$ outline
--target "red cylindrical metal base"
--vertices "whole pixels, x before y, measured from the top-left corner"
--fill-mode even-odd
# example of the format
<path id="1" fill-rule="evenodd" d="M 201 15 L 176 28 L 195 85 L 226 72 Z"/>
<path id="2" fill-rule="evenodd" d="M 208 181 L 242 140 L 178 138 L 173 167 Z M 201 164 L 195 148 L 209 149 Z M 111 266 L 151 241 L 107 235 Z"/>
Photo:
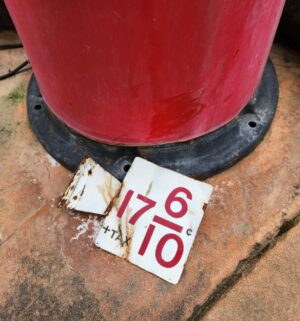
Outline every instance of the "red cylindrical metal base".
<path id="1" fill-rule="evenodd" d="M 129 1 L 119 0 L 62 1 L 54 0 L 5 0 L 27 52 L 44 98 L 55 115 L 75 131 L 96 140 L 114 144 L 137 145 L 160 144 L 191 139 L 216 129 L 235 117 L 251 97 L 257 85 L 267 58 L 283 5 L 285 0 L 233 0 L 229 1 L 219 0 L 133 0 Z"/>

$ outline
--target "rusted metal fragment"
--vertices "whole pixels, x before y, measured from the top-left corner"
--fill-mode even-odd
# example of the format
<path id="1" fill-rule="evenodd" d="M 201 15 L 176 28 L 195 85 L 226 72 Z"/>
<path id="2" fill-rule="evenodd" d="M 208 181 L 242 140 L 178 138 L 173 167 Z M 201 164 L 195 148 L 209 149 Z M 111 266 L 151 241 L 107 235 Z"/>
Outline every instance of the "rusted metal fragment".
<path id="1" fill-rule="evenodd" d="M 60 206 L 64 206 L 69 209 L 96 214 L 104 215 L 107 208 L 116 194 L 117 194 L 121 186 L 119 181 L 90 158 L 85 158 L 81 163 L 69 186 L 65 192 L 59 204 Z"/>
<path id="2" fill-rule="evenodd" d="M 173 284 L 178 283 L 202 218 L 204 205 L 208 203 L 212 190 L 212 186 L 156 165 L 140 158 L 135 158 L 123 182 L 119 193 L 115 196 L 107 210 L 107 215 L 99 231 L 95 241 L 96 246 L 114 254 L 152 273 Z"/>

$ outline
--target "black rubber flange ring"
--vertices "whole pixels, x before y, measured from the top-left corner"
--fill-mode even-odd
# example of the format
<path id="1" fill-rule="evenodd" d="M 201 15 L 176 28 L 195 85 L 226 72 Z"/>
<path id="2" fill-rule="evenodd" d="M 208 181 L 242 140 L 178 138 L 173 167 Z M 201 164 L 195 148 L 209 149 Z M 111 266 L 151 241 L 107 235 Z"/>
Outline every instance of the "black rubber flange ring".
<path id="1" fill-rule="evenodd" d="M 209 134 L 186 142 L 147 147 L 127 147 L 113 146 L 91 140 L 73 131 L 56 118 L 50 111 L 41 95 L 34 75 L 32 75 L 27 92 L 27 102 L 29 119 L 32 129 L 43 146 L 56 160 L 69 169 L 74 171 L 85 156 L 91 157 L 112 174 L 119 179 L 123 179 L 133 160 L 137 155 L 154 163 L 192 177 L 204 179 L 230 167 L 251 152 L 261 142 L 269 127 L 274 116 L 278 100 L 278 83 L 275 70 L 272 61 L 268 59 L 260 84 L 253 98 L 236 118 L 224 126 Z"/>

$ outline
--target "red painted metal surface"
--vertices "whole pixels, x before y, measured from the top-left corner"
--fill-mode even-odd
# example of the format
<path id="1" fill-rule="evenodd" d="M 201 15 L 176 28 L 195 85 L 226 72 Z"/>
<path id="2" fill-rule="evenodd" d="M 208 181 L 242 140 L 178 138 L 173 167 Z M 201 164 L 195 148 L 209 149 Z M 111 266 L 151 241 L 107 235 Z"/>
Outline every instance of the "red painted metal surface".
<path id="1" fill-rule="evenodd" d="M 221 126 L 234 118 L 250 99 L 258 83 L 266 61 L 283 6 L 284 0 L 136 0 L 91 0 L 87 1 L 73 0 L 66 1 L 52 0 L 5 0 L 26 50 L 46 102 L 56 116 L 76 131 L 93 139 L 114 144 L 137 145 L 159 144 L 187 140 L 200 136 Z"/>

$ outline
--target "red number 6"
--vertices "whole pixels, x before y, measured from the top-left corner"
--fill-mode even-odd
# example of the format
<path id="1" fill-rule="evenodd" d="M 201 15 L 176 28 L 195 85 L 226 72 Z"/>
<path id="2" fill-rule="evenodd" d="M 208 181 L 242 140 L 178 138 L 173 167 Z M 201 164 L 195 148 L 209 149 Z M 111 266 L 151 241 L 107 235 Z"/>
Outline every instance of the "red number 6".
<path id="1" fill-rule="evenodd" d="M 188 205 L 186 201 L 186 200 L 176 194 L 180 193 L 184 193 L 187 198 L 191 200 L 192 200 L 192 196 L 191 192 L 187 189 L 183 187 L 177 187 L 170 193 L 165 203 L 165 209 L 167 213 L 171 216 L 175 218 L 179 218 L 185 215 L 188 210 Z M 171 209 L 171 205 L 173 202 L 177 202 L 181 204 L 181 208 L 180 210 L 176 212 Z"/>

